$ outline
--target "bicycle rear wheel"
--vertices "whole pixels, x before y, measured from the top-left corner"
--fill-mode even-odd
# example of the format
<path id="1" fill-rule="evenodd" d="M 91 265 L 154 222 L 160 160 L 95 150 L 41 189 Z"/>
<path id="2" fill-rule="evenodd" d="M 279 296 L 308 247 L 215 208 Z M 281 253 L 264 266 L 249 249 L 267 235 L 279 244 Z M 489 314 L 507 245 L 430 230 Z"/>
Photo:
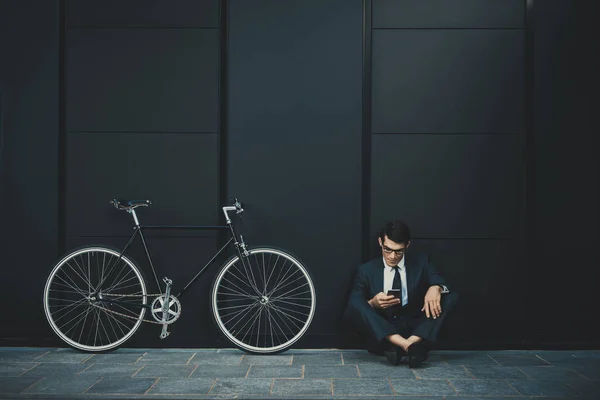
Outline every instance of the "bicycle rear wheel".
<path id="1" fill-rule="evenodd" d="M 222 333 L 237 347 L 251 353 L 260 354 L 282 352 L 290 347 L 306 332 L 313 318 L 316 306 L 316 295 L 312 280 L 308 272 L 298 259 L 281 250 L 270 248 L 249 249 L 249 255 L 241 259 L 237 256 L 226 262 L 216 277 L 213 285 L 211 301 L 214 318 Z"/>
<path id="2" fill-rule="evenodd" d="M 72 347 L 83 351 L 98 352 L 117 348 L 133 335 L 140 325 L 144 316 L 147 292 L 143 277 L 133 262 L 124 256 L 119 259 L 119 252 L 108 248 L 100 247 L 86 247 L 70 253 L 57 263 L 50 273 L 44 290 L 43 303 L 46 316 L 52 328 L 59 338 Z"/>

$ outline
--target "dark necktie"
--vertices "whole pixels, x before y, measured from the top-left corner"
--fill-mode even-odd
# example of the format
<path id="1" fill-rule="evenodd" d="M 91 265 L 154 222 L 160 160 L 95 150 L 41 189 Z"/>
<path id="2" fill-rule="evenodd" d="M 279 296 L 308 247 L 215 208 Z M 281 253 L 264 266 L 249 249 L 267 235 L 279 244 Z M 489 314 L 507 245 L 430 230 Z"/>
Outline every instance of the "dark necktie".
<path id="1" fill-rule="evenodd" d="M 394 279 L 393 280 L 392 289 L 399 289 L 402 293 L 402 287 L 401 278 L 398 265 L 397 267 L 396 265 L 395 267 L 393 267 L 395 271 Z M 400 297 L 400 300 L 402 300 L 402 294 Z"/>
<path id="2" fill-rule="evenodd" d="M 392 268 L 394 269 L 394 277 L 392 285 L 392 289 L 396 289 L 400 290 L 400 304 L 387 308 L 386 311 L 389 320 L 392 321 L 396 320 L 396 314 L 402 306 L 402 292 L 401 279 L 398 265 Z"/>

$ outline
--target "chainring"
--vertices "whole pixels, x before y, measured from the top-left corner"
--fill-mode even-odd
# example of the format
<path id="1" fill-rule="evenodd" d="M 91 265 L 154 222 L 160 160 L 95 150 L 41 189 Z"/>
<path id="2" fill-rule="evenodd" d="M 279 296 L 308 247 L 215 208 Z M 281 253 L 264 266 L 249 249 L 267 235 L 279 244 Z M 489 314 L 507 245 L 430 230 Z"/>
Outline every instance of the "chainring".
<path id="1" fill-rule="evenodd" d="M 152 303 L 150 309 L 152 316 L 154 320 L 160 323 L 172 324 L 179 318 L 182 309 L 179 300 L 175 296 L 171 295 L 169 297 L 169 301 L 167 314 L 166 321 L 163 322 L 163 306 L 165 302 L 165 295 L 162 295 L 155 298 Z"/>

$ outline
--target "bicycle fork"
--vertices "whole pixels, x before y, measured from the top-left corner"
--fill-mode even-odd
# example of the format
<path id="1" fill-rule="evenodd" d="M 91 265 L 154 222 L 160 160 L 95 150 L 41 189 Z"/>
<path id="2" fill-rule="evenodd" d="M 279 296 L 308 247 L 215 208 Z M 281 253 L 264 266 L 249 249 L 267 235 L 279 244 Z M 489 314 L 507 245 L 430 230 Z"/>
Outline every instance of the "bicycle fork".
<path id="1" fill-rule="evenodd" d="M 165 339 L 169 335 L 168 328 L 167 318 L 169 314 L 170 304 L 170 296 L 172 281 L 171 279 L 165 277 L 163 280 L 166 284 L 165 295 L 165 300 L 162 307 L 162 329 L 160 335 L 159 334 L 160 339 Z"/>

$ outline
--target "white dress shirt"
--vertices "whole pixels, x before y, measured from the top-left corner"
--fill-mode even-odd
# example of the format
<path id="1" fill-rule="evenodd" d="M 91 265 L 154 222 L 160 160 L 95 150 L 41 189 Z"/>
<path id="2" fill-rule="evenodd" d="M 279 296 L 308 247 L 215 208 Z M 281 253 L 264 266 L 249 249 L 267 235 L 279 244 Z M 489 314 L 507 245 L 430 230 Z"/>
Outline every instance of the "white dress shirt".
<path id="1" fill-rule="evenodd" d="M 398 264 L 401 281 L 401 292 L 402 306 L 405 306 L 408 302 L 408 295 L 406 281 L 406 277 L 405 258 L 404 256 Z M 388 266 L 383 258 L 384 272 L 384 278 L 383 293 L 387 294 L 388 290 L 392 289 L 394 276 L 395 276 L 395 268 Z"/>

